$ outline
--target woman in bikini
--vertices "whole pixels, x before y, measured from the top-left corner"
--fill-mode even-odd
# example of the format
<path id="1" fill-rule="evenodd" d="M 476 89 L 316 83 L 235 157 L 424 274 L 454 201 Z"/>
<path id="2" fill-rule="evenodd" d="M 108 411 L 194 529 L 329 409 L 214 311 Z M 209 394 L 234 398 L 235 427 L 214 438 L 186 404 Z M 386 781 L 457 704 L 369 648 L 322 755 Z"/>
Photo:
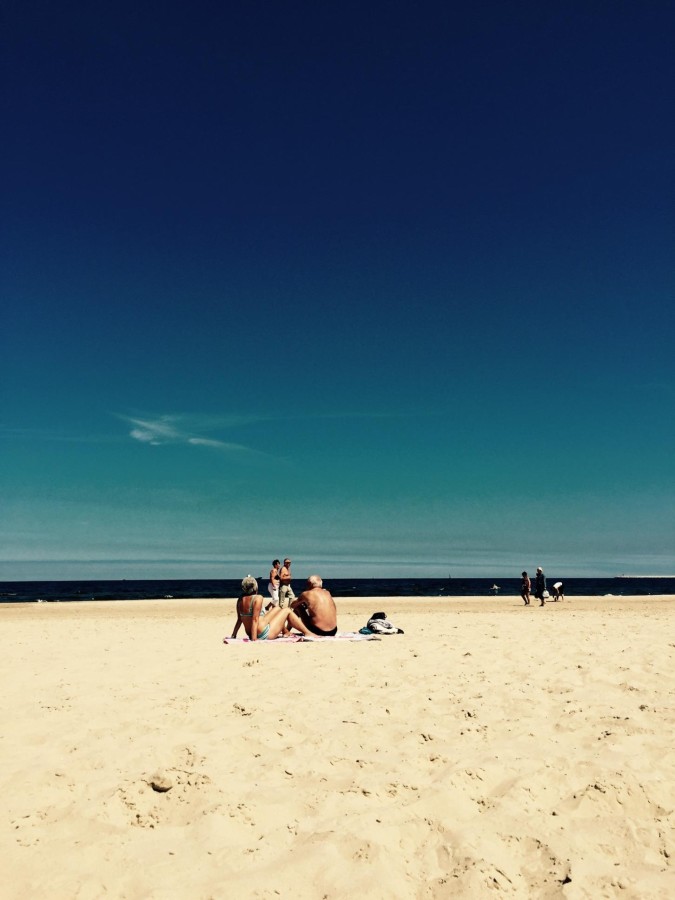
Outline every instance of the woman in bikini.
<path id="1" fill-rule="evenodd" d="M 242 594 L 237 601 L 237 619 L 231 638 L 236 638 L 239 628 L 243 624 L 246 633 L 251 640 L 271 640 L 283 633 L 287 634 L 286 621 L 290 612 L 289 608 L 272 607 L 269 611 L 263 614 L 262 609 L 264 598 L 259 594 L 257 581 L 251 576 L 247 576 L 241 583 Z"/>
<path id="2" fill-rule="evenodd" d="M 279 605 L 279 596 L 280 576 L 279 572 L 281 563 L 277 558 L 273 562 L 269 577 L 268 591 L 272 599 L 272 603 L 277 606 Z"/>

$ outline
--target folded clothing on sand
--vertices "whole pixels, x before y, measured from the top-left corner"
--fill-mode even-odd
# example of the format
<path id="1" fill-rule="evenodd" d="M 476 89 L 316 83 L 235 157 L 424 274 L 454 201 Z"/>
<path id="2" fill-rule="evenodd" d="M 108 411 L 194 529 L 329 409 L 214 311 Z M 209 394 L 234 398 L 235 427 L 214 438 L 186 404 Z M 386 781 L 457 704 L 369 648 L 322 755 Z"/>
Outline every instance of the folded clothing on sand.
<path id="1" fill-rule="evenodd" d="M 365 628 L 360 629 L 360 633 L 364 635 L 373 634 L 404 634 L 403 630 L 393 625 L 388 619 L 385 612 L 376 612 L 370 618 Z"/>

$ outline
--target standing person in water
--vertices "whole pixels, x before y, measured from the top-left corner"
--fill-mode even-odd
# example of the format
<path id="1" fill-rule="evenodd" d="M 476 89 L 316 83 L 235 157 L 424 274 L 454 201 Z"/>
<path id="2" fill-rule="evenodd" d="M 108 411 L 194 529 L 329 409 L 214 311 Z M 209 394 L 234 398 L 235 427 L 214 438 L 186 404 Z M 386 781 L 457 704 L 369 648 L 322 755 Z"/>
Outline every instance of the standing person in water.
<path id="1" fill-rule="evenodd" d="M 279 607 L 284 608 L 290 607 L 291 604 L 296 598 L 291 585 L 292 576 L 291 573 L 291 560 L 285 557 L 284 562 L 279 574 L 280 581 L 279 594 Z"/>
<path id="2" fill-rule="evenodd" d="M 280 560 L 276 559 L 273 562 L 269 577 L 268 591 L 272 599 L 272 604 L 279 606 L 279 593 L 280 579 L 279 575 L 280 565 Z"/>
<path id="3" fill-rule="evenodd" d="M 251 641 L 262 640 L 271 640 L 277 637 L 282 633 L 288 633 L 286 623 L 290 612 L 288 608 L 284 610 L 274 606 L 267 612 L 263 614 L 262 609 L 264 598 L 258 592 L 258 585 L 256 579 L 249 575 L 241 581 L 241 595 L 238 599 L 236 608 L 237 618 L 231 637 L 235 639 L 242 623 L 246 633 Z"/>
<path id="4" fill-rule="evenodd" d="M 521 596 L 523 600 L 525 605 L 530 605 L 531 583 L 530 579 L 527 572 L 523 570 L 522 575 L 521 592 Z"/>

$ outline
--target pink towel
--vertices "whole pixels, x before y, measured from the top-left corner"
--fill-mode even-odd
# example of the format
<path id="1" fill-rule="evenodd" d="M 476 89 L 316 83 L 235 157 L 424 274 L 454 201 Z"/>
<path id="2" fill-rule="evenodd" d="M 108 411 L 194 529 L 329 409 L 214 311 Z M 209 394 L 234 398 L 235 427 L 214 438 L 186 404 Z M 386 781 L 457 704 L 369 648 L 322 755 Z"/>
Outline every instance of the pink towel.
<path id="1" fill-rule="evenodd" d="M 345 641 L 382 640 L 378 635 L 364 635 L 357 632 L 343 632 L 333 636 L 308 636 L 295 633 L 288 637 L 279 637 L 275 639 L 253 642 L 248 637 L 242 638 L 235 638 L 227 637 L 223 638 L 223 643 L 228 644 L 276 644 L 306 642 Z"/>

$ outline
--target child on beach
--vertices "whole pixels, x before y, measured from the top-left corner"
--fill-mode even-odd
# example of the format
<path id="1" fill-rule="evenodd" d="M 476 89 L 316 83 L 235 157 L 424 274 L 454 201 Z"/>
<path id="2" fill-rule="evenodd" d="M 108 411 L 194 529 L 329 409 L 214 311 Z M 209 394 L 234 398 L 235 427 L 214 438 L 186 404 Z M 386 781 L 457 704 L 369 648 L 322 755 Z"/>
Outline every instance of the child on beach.
<path id="1" fill-rule="evenodd" d="M 525 605 L 530 605 L 531 582 L 527 572 L 523 570 L 522 574 L 521 595 Z"/>

